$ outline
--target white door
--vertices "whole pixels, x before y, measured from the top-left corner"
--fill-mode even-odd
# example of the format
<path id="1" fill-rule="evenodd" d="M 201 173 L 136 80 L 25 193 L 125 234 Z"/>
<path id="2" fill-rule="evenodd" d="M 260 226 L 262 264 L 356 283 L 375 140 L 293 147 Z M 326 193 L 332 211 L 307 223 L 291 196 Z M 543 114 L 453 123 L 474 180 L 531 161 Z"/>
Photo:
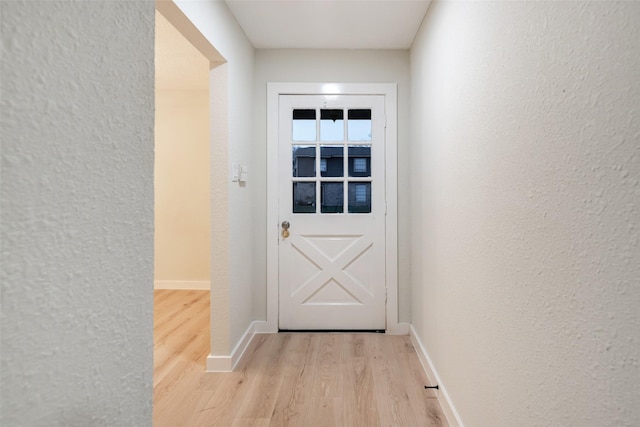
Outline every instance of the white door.
<path id="1" fill-rule="evenodd" d="M 279 95 L 278 159 L 279 187 L 279 219 L 281 223 L 279 242 L 279 329 L 284 330 L 385 330 L 386 285 L 385 280 L 385 129 L 384 95 Z"/>

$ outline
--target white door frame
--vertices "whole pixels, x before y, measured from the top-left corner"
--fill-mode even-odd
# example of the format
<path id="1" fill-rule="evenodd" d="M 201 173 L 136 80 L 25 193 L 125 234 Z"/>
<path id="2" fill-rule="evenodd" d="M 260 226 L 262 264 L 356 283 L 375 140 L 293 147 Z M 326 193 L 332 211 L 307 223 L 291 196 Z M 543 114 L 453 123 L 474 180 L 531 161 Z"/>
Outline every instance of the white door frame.
<path id="1" fill-rule="evenodd" d="M 278 332 L 278 244 L 280 228 L 278 213 L 278 135 L 279 95 L 314 95 L 321 94 L 344 95 L 384 95 L 386 122 L 385 137 L 386 177 L 385 182 L 386 204 L 385 230 L 386 246 L 385 254 L 387 294 L 386 307 L 386 334 L 408 334 L 407 323 L 398 323 L 397 235 L 397 85 L 393 83 L 349 83 L 345 84 L 327 83 L 298 83 L 268 82 L 267 87 L 267 264 L 267 320 L 264 332 Z"/>

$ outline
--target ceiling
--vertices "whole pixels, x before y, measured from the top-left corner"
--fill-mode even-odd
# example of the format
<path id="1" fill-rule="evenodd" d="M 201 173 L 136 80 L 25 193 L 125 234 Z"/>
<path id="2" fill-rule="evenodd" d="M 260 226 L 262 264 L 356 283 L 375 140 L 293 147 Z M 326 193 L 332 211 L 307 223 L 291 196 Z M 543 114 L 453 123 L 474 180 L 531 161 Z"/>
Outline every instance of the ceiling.
<path id="1" fill-rule="evenodd" d="M 255 48 L 324 48 L 347 49 L 409 49 L 429 6 L 431 0 L 225 0 L 236 19 Z"/>

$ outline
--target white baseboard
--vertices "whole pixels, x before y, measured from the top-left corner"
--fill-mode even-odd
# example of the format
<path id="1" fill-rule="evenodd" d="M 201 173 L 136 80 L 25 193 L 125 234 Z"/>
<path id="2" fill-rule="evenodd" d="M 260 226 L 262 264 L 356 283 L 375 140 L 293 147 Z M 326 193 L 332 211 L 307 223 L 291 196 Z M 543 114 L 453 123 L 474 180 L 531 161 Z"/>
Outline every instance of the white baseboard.
<path id="1" fill-rule="evenodd" d="M 210 290 L 211 286 L 209 281 L 188 281 L 166 280 L 158 280 L 154 282 L 154 289 L 184 290 Z"/>
<path id="2" fill-rule="evenodd" d="M 207 357 L 206 370 L 208 372 L 232 372 L 241 360 L 254 337 L 256 333 L 261 333 L 262 329 L 265 329 L 266 322 L 262 321 L 254 321 L 249 326 L 229 356 L 210 355 Z"/>
<path id="3" fill-rule="evenodd" d="M 409 335 L 410 328 L 410 324 L 406 322 L 399 322 L 395 324 L 388 326 L 386 330 L 386 334 L 391 335 Z"/>
<path id="4" fill-rule="evenodd" d="M 452 402 L 430 358 L 418 336 L 412 324 L 410 326 L 410 337 L 426 375 L 430 383 L 439 385 L 438 396 L 438 400 L 445 416 L 451 427 L 464 427 L 463 423 Z"/>
<path id="5" fill-rule="evenodd" d="M 278 333 L 277 329 L 273 330 L 271 329 L 266 321 L 254 321 L 253 323 L 255 326 L 255 333 L 257 334 L 274 333 Z"/>

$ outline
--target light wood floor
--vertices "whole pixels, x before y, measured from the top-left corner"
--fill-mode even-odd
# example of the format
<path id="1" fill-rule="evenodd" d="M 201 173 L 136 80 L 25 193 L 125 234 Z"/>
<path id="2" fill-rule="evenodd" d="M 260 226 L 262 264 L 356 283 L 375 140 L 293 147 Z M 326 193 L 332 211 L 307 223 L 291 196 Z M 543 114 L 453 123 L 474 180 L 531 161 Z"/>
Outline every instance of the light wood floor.
<path id="1" fill-rule="evenodd" d="M 248 426 L 362 427 L 443 426 L 448 425 L 432 392 L 424 389 L 426 379 L 414 349 L 408 337 L 369 333 L 288 333 L 257 335 L 240 366 L 233 373 L 205 373 L 205 363 L 209 350 L 209 291 L 177 291 L 157 290 L 155 294 L 154 381 L 153 427 L 178 426 L 194 427 L 203 426 L 243 427 Z"/>

